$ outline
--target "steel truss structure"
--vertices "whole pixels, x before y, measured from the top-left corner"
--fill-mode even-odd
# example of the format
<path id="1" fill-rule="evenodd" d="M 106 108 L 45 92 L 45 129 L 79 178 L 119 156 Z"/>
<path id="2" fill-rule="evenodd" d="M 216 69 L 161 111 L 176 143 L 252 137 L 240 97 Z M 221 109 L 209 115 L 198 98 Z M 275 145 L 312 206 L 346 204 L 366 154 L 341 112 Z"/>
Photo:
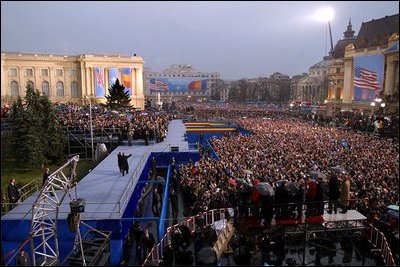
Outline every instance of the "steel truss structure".
<path id="1" fill-rule="evenodd" d="M 32 262 L 34 266 L 38 265 L 42 266 L 47 265 L 59 265 L 59 249 L 57 237 L 57 224 L 59 208 L 70 188 L 76 184 L 76 176 L 75 172 L 77 164 L 79 160 L 79 154 L 70 159 L 61 167 L 55 171 L 48 177 L 32 207 L 32 215 L 29 238 L 30 239 L 32 255 Z"/>
<path id="2" fill-rule="evenodd" d="M 301 265 L 306 266 L 315 262 L 306 262 L 306 246 L 313 246 L 318 249 L 316 250 L 325 248 L 326 241 L 345 238 L 351 242 L 359 256 L 363 255 L 354 247 L 356 247 L 352 240 L 357 237 L 365 236 L 368 228 L 367 219 L 363 216 L 359 218 L 347 219 L 343 220 L 343 219 L 334 218 L 330 221 L 317 222 L 310 223 L 306 222 L 285 224 L 273 224 L 269 227 L 261 230 L 264 235 L 271 237 L 284 237 L 287 242 L 292 243 L 296 243 L 302 247 L 303 256 L 300 256 Z M 317 242 L 314 240 L 319 240 L 322 242 Z M 258 230 L 254 229 L 256 231 L 260 231 L 258 228 Z"/>
<path id="3" fill-rule="evenodd" d="M 319 223 L 311 223 L 313 224 L 307 223 L 301 224 L 279 225 L 274 225 L 270 228 L 265 230 L 272 233 L 275 232 L 283 233 L 288 235 L 293 234 L 306 234 L 307 237 L 315 233 L 328 232 L 335 232 L 339 233 L 342 232 L 351 231 L 362 230 L 366 228 L 366 219 L 358 219 L 354 220 L 331 221 Z"/>

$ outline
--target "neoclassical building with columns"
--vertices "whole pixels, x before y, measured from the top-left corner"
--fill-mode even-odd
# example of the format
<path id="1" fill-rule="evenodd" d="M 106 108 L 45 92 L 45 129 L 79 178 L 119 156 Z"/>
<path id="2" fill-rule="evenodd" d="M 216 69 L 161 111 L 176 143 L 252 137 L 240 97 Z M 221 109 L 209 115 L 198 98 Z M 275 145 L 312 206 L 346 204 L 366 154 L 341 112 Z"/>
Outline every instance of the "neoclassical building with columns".
<path id="1" fill-rule="evenodd" d="M 63 103 L 70 102 L 78 103 L 82 104 L 91 99 L 96 103 L 104 103 L 106 100 L 105 96 L 96 94 L 96 88 L 99 84 L 103 87 L 103 91 L 107 96 L 111 80 L 117 78 L 121 81 L 127 81 L 130 87 L 130 95 L 132 107 L 144 109 L 145 98 L 143 88 L 143 67 L 144 61 L 142 57 L 134 55 L 96 54 L 65 55 L 53 54 L 9 52 L 1 52 L 1 98 L 2 104 L 10 104 L 17 99 L 18 96 L 24 97 L 26 93 L 26 88 L 29 84 L 43 94 L 48 95 L 51 101 Z M 112 69 L 114 75 L 119 77 L 109 77 Z"/>

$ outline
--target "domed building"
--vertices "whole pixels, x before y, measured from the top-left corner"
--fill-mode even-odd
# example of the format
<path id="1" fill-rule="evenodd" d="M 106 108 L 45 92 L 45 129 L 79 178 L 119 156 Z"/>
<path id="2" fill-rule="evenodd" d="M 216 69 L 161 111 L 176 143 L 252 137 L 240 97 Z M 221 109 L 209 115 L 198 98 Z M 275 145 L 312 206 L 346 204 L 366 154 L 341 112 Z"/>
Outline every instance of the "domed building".
<path id="1" fill-rule="evenodd" d="M 344 69 L 344 59 L 345 49 L 348 44 L 354 43 L 357 38 L 354 34 L 355 32 L 352 28 L 351 19 L 350 19 L 346 30 L 343 34 L 343 38 L 339 39 L 331 53 L 332 59 L 330 66 L 329 64 L 327 77 L 328 79 L 328 85 L 327 102 L 341 103 L 343 96 Z"/>

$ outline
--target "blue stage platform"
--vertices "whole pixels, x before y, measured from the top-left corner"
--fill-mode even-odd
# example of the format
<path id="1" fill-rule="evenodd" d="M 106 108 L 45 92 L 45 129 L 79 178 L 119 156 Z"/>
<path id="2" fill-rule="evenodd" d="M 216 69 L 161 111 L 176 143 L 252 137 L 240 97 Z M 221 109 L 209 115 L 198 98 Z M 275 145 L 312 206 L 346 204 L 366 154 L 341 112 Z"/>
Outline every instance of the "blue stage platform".
<path id="1" fill-rule="evenodd" d="M 75 235 L 68 230 L 66 219 L 70 209 L 69 204 L 72 199 L 81 197 L 86 200 L 85 212 L 81 213 L 81 219 L 96 229 L 112 231 L 111 244 L 111 264 L 115 265 L 121 263 L 123 241 L 132 223 L 138 201 L 145 183 L 137 183 L 141 181 L 146 181 L 151 167 L 151 158 L 155 156 L 157 165 L 167 166 L 174 156 L 177 163 L 192 161 L 196 162 L 199 158 L 197 151 L 189 151 L 188 143 L 185 139 L 185 126 L 181 120 L 174 120 L 169 123 L 167 136 L 162 143 L 151 143 L 146 147 L 143 140 L 136 140 L 132 146 L 119 146 L 78 183 L 76 188 L 77 196 L 75 196 L 75 187 L 70 190 L 59 209 L 58 234 L 61 261 L 71 251 Z M 12 254 L 11 252 L 24 242 L 28 237 L 33 204 L 39 194 L 37 192 L 1 218 L 2 255 Z M 128 161 L 130 167 L 129 174 L 122 176 L 117 166 L 117 155 L 120 151 L 128 155 L 132 154 Z M 178 147 L 180 152 L 170 152 L 172 147 Z M 30 252 L 29 243 L 24 248 Z M 89 230 L 82 227 L 81 232 Z M 61 191 L 56 194 L 61 196 Z"/>

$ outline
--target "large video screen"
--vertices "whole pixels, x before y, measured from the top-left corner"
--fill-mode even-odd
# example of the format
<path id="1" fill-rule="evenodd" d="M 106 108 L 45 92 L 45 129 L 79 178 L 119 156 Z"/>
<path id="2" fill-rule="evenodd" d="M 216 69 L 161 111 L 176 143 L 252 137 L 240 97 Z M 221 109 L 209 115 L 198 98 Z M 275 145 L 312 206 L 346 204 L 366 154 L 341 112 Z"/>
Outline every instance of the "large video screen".
<path id="1" fill-rule="evenodd" d="M 382 54 L 376 54 L 378 55 L 358 56 L 354 57 L 354 94 L 353 101 L 371 101 L 378 97 L 383 87 L 384 59 Z"/>
<path id="2" fill-rule="evenodd" d="M 207 90 L 207 79 L 191 78 L 186 78 L 178 77 L 176 78 L 152 78 L 148 79 L 148 89 L 152 92 L 169 92 L 173 93 L 178 92 L 203 92 Z"/>

